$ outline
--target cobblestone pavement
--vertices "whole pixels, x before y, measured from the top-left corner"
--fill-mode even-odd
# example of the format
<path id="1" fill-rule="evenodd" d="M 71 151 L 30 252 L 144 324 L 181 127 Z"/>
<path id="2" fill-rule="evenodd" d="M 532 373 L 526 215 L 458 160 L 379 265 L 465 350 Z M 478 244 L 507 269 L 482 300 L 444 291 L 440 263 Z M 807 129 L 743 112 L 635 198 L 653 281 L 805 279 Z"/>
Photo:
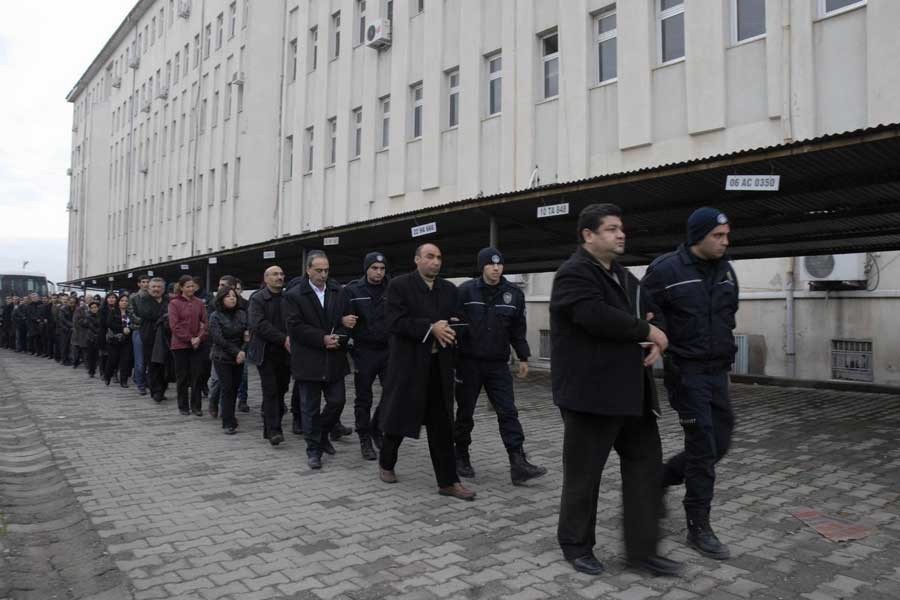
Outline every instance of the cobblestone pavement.
<path id="1" fill-rule="evenodd" d="M 227 437 L 212 418 L 181 417 L 171 400 L 160 406 L 134 392 L 87 379 L 84 371 L 0 350 L 0 378 L 18 388 L 55 458 L 117 566 L 128 577 L 135 598 L 253 599 L 258 598 L 613 598 L 620 600 L 713 598 L 900 599 L 900 396 L 734 385 L 733 399 L 739 420 L 732 452 L 720 466 L 713 522 L 734 556 L 724 563 L 703 558 L 684 546 L 684 525 L 676 493 L 667 498 L 670 516 L 664 523 L 663 553 L 688 563 L 684 578 L 653 578 L 626 570 L 622 556 L 618 460 L 612 457 L 601 492 L 597 552 L 608 572 L 597 578 L 575 573 L 561 558 L 555 539 L 561 475 L 561 421 L 550 401 L 547 376 L 538 374 L 516 388 L 530 458 L 552 472 L 528 487 L 513 487 L 493 415 L 479 407 L 473 449 L 478 500 L 468 503 L 437 496 L 425 440 L 404 442 L 397 470 L 401 483 L 387 486 L 378 480 L 374 463 L 361 460 L 356 442 L 337 442 L 338 455 L 327 458 L 322 472 L 306 469 L 303 440 L 289 434 L 287 443 L 274 449 L 261 439 L 258 380 L 251 380 L 251 414 L 241 417 L 241 434 Z M 790 514 L 801 506 L 871 525 L 874 533 L 856 542 L 831 543 Z M 682 435 L 671 410 L 660 422 L 666 456 L 678 448 Z M 342 420 L 350 425 L 353 410 L 348 407 Z"/>

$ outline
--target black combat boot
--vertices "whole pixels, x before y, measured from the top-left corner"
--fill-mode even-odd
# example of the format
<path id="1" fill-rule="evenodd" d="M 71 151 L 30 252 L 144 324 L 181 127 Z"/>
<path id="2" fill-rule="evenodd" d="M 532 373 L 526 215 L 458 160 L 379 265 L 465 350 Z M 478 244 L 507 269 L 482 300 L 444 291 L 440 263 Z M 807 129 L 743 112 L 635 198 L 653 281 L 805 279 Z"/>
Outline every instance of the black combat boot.
<path id="1" fill-rule="evenodd" d="M 547 473 L 546 468 L 535 466 L 528 461 L 522 448 L 509 453 L 510 469 L 511 480 L 514 485 L 522 485 L 528 480 L 540 477 Z"/>
<path id="2" fill-rule="evenodd" d="M 373 446 L 371 437 L 365 434 L 360 434 L 359 438 L 362 458 L 366 460 L 375 460 L 377 456 Z"/>
<path id="3" fill-rule="evenodd" d="M 470 461 L 469 453 L 467 448 L 457 447 L 456 450 L 456 466 L 457 474 L 459 477 L 470 478 L 475 478 L 475 473 Z"/>
<path id="4" fill-rule="evenodd" d="M 332 441 L 336 441 L 343 437 L 349 436 L 353 433 L 353 429 L 345 426 L 342 423 L 338 422 L 332 430 L 330 434 L 330 438 Z"/>
<path id="5" fill-rule="evenodd" d="M 709 520 L 709 514 L 708 509 L 703 512 L 689 512 L 687 515 L 688 531 L 687 536 L 687 544 L 703 555 L 716 560 L 725 560 L 730 558 L 730 552 L 727 546 L 720 542 L 710 525 Z"/>

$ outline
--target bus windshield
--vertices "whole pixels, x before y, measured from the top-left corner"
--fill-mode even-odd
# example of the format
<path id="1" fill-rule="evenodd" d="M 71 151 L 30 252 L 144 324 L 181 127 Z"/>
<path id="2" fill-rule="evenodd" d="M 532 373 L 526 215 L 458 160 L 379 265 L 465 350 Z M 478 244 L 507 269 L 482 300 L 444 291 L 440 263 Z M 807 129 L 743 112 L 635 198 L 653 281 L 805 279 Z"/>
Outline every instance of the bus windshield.
<path id="1" fill-rule="evenodd" d="M 0 297 L 4 298 L 8 296 L 17 296 L 21 297 L 33 293 L 44 296 L 48 294 L 47 283 L 46 277 L 34 275 L 12 275 L 0 274 Z"/>

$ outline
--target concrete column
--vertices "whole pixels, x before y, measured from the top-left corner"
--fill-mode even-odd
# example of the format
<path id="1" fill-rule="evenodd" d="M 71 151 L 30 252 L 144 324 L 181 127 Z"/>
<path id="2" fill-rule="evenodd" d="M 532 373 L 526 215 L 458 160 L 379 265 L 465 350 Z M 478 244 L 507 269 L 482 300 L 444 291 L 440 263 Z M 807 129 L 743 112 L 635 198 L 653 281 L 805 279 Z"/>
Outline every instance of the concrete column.
<path id="1" fill-rule="evenodd" d="M 867 32 L 867 125 L 872 126 L 900 121 L 900 2 L 871 0 L 866 6 Z"/>
<path id="2" fill-rule="evenodd" d="M 526 186 L 535 164 L 534 142 L 535 138 L 534 107 L 536 90 L 535 75 L 537 64 L 537 41 L 535 35 L 535 23 L 534 0 L 516 0 L 516 27 L 517 31 L 514 71 L 509 72 L 512 77 L 504 79 L 507 86 L 515 86 L 515 107 L 514 116 L 517 140 L 515 162 L 516 179 L 513 184 L 517 189 Z M 513 99 L 509 98 L 510 94 L 504 94 L 503 104 L 504 116 L 507 111 L 507 106 L 513 103 Z M 505 79 L 511 79 L 508 85 Z"/>
<path id="3" fill-rule="evenodd" d="M 651 34 L 655 29 L 655 19 L 650 0 L 633 0 L 629 2 L 621 2 L 617 4 L 618 39 L 618 81 L 617 86 L 619 121 L 618 125 L 619 137 L 619 149 L 624 150 L 652 143 L 652 102 L 651 69 L 655 64 L 655 39 Z"/>
<path id="4" fill-rule="evenodd" d="M 410 3 L 395 0 L 393 7 L 392 36 L 392 48 L 388 51 L 392 53 L 391 78 L 391 112 L 388 193 L 389 197 L 397 197 L 405 194 L 408 128 L 410 121 L 410 112 L 411 96 L 408 79 L 409 75 L 409 19 Z"/>
<path id="5" fill-rule="evenodd" d="M 423 90 L 426 108 L 423 117 L 423 131 L 420 186 L 424 190 L 440 187 L 442 113 L 441 108 L 445 101 L 444 74 L 442 70 L 444 13 L 445 1 L 431 0 L 420 18 L 424 18 L 425 41 L 423 65 L 424 69 Z"/>
<path id="6" fill-rule="evenodd" d="M 482 13 L 480 0 L 459 0 L 460 18 L 460 122 L 457 135 L 457 195 L 459 199 L 475 197 L 481 189 L 481 135 L 482 119 L 481 100 L 483 96 L 481 82 L 484 71 L 481 52 L 482 40 Z"/>
<path id="7" fill-rule="evenodd" d="M 558 122 L 557 169 L 559 182 L 587 178 L 590 150 L 588 142 L 589 120 L 587 84 L 589 43 L 591 29 L 586 0 L 559 0 L 558 12 L 559 16 L 560 72 L 561 91 L 557 115 Z"/>
<path id="8" fill-rule="evenodd" d="M 816 113 L 817 101 L 815 93 L 815 70 L 813 40 L 813 18 L 814 2 L 788 2 L 790 12 L 790 72 L 789 105 L 791 110 L 792 140 L 808 139 L 816 136 Z"/>
<path id="9" fill-rule="evenodd" d="M 355 108 L 351 104 L 352 72 L 355 0 L 341 0 L 341 38 L 340 57 L 336 62 L 338 78 L 336 104 L 337 128 L 337 139 L 335 173 L 334 198 L 330 201 L 333 207 L 328 225 L 334 225 L 346 223 L 350 214 L 350 202 L 354 201 L 349 196 L 349 184 L 348 179 L 351 132 L 353 127 L 351 110 Z"/>
<path id="10" fill-rule="evenodd" d="M 776 118 L 782 115 L 783 108 L 782 85 L 783 76 L 782 72 L 784 60 L 783 35 L 784 18 L 783 5 L 784 0 L 766 0 L 765 10 L 766 14 L 766 75 L 767 97 L 767 113 L 769 118 Z"/>
<path id="11" fill-rule="evenodd" d="M 693 135 L 725 128 L 726 99 L 725 94 L 725 18 L 723 2 L 708 2 L 704 0 L 685 0 L 685 37 L 686 77 L 688 132 Z"/>
<path id="12" fill-rule="evenodd" d="M 504 75 L 502 89 L 501 108 L 502 113 L 501 122 L 500 169 L 499 192 L 515 190 L 517 138 L 516 119 L 517 109 L 514 99 L 515 76 L 518 62 L 517 43 L 517 18 L 518 6 L 514 0 L 501 3 L 502 26 L 502 71 Z M 486 91 L 482 90 L 479 100 L 484 107 L 486 100 Z M 486 66 L 482 64 L 481 72 L 486 74 Z"/>

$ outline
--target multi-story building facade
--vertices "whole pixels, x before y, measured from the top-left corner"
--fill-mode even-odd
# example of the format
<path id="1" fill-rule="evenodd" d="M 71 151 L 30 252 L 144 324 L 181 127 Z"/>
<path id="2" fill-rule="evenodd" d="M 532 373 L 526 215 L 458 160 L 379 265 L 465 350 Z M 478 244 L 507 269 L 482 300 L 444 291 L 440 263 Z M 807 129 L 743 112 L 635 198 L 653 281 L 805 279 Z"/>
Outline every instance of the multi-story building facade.
<path id="1" fill-rule="evenodd" d="M 172 260 L 478 196 L 658 165 L 900 121 L 900 3 L 887 0 L 545 0 L 140 0 L 71 93 L 74 115 L 69 277 L 75 279 Z M 549 288 L 548 276 L 531 277 L 533 344 L 545 319 L 541 300 Z M 740 328 L 763 331 L 766 311 L 744 310 Z M 763 279 L 773 263 L 741 263 L 749 279 Z M 784 341 L 769 338 L 772 351 Z M 888 272 L 881 287 L 893 285 Z"/>

